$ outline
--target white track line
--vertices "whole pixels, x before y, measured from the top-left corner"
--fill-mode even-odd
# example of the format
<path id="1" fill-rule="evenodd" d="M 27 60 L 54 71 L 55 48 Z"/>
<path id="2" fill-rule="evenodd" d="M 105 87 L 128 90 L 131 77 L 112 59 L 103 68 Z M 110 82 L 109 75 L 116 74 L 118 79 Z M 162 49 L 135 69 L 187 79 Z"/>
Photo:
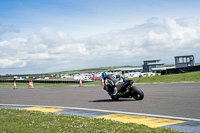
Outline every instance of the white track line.
<path id="1" fill-rule="evenodd" d="M 128 112 L 120 111 L 107 110 L 97 109 L 84 108 L 72 107 L 55 106 L 51 106 L 37 105 L 27 105 L 11 104 L 0 104 L 0 105 L 7 106 L 28 106 L 41 107 L 56 108 L 71 109 L 83 110 L 92 111 L 97 111 L 101 112 L 114 113 L 124 114 L 133 115 L 145 116 L 154 117 L 162 118 L 173 119 L 179 120 L 192 121 L 196 121 L 200 122 L 200 119 L 189 118 L 181 117 L 168 116 L 162 115 L 149 114 L 139 113 Z"/>

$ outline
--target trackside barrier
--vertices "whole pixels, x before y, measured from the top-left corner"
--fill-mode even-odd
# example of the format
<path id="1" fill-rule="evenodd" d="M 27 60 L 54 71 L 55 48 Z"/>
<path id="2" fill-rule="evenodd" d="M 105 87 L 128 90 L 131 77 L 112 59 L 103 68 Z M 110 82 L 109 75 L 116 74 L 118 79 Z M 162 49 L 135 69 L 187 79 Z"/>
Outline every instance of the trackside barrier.
<path id="1" fill-rule="evenodd" d="M 179 68 L 174 68 L 168 69 L 164 72 L 166 73 L 163 72 L 162 74 L 173 74 L 182 73 L 191 72 L 200 71 L 200 65 L 195 65 L 197 66 L 191 66 Z"/>
<path id="2" fill-rule="evenodd" d="M 80 81 L 70 81 L 56 80 L 31 80 L 35 83 L 75 83 L 79 84 Z M 29 83 L 29 80 L 16 80 L 16 84 L 17 82 L 20 83 Z M 14 82 L 14 80 L 0 80 L 0 82 Z M 92 81 L 82 81 L 82 83 L 90 82 L 94 82 Z"/>

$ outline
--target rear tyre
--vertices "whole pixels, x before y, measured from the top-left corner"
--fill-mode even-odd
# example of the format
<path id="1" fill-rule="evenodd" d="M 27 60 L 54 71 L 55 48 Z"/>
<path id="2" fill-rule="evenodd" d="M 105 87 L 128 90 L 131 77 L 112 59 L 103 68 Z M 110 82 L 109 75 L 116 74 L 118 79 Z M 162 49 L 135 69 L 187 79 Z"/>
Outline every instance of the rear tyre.
<path id="1" fill-rule="evenodd" d="M 144 94 L 142 90 L 138 87 L 134 86 L 133 86 L 130 88 L 131 96 L 137 100 L 142 100 L 144 98 Z"/>

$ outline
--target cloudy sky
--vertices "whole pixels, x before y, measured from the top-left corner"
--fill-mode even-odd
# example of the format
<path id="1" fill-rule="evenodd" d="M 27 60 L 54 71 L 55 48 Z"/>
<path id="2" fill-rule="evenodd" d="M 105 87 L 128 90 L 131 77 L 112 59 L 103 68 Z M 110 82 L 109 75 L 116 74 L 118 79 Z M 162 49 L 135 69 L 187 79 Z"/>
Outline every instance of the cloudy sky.
<path id="1" fill-rule="evenodd" d="M 124 66 L 122 65 L 141 66 L 144 60 L 151 59 L 161 59 L 164 64 L 174 64 L 174 56 L 181 55 L 195 55 L 195 63 L 200 63 L 200 17 L 199 0 L 0 0 L 0 74 L 15 74 L 56 72 L 61 71 L 108 66 Z"/>

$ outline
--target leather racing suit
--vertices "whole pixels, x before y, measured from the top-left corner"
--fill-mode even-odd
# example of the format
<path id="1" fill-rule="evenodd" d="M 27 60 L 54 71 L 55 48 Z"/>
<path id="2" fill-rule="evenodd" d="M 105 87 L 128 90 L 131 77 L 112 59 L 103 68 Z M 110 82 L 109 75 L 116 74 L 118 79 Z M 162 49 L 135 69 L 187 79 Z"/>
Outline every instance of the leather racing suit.
<path id="1" fill-rule="evenodd" d="M 118 91 L 121 89 L 122 85 L 125 80 L 122 76 L 118 75 L 116 75 L 116 78 L 113 76 L 109 74 L 109 76 L 108 74 L 105 78 L 104 76 L 104 91 L 105 89 L 108 93 L 108 87 L 109 89 L 108 85 L 111 85 L 114 89 L 113 93 L 110 94 L 111 98 L 116 98 L 117 96 Z"/>

